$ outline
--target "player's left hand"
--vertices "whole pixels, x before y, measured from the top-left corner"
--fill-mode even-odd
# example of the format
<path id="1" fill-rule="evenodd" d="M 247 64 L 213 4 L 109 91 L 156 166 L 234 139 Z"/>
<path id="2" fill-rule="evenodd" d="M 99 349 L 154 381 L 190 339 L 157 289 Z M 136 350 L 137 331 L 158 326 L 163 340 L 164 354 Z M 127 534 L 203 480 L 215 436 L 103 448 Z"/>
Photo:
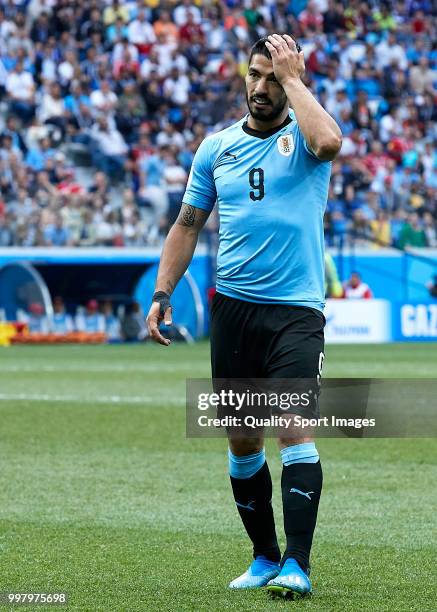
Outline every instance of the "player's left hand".
<path id="1" fill-rule="evenodd" d="M 170 340 L 162 336 L 159 330 L 159 326 L 163 320 L 166 325 L 172 325 L 172 308 L 170 302 L 170 296 L 162 291 L 157 291 L 152 298 L 152 303 L 146 320 L 149 336 L 156 342 L 165 346 L 170 345 Z"/>
<path id="2" fill-rule="evenodd" d="M 266 46 L 272 57 L 274 74 L 278 82 L 283 86 L 288 79 L 299 79 L 303 76 L 305 69 L 304 55 L 302 51 L 298 51 L 295 41 L 288 35 L 285 34 L 281 36 L 276 33 L 267 37 Z"/>

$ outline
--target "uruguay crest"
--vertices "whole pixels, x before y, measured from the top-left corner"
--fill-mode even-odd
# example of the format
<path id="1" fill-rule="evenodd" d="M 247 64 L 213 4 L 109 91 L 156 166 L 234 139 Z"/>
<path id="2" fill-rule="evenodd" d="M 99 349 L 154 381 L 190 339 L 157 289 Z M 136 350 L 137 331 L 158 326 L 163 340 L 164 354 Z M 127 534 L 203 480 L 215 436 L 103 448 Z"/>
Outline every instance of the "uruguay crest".
<path id="1" fill-rule="evenodd" d="M 293 134 L 288 134 L 281 136 L 277 139 L 277 143 L 278 149 L 280 154 L 287 157 L 293 153 L 295 147 L 294 144 Z"/>

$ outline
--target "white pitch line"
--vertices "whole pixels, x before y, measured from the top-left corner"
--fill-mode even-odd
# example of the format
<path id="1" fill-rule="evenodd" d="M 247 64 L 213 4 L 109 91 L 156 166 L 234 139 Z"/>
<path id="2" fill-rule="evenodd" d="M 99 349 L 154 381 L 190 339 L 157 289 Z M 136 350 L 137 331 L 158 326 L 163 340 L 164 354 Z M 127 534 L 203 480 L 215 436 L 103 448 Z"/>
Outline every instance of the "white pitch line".
<path id="1" fill-rule="evenodd" d="M 140 373 L 147 372 L 168 372 L 192 370 L 199 366 L 197 365 L 185 363 L 178 365 L 169 365 L 147 364 L 128 366 L 130 365 L 114 365 L 102 366 L 90 364 L 90 365 L 67 366 L 45 365 L 4 365 L 0 364 L 0 374 L 4 373 L 41 372 L 76 372 L 80 373 L 85 372 L 100 372 L 104 373 L 119 372 L 136 372 Z"/>
<path id="2" fill-rule="evenodd" d="M 110 396 L 88 397 L 73 395 L 34 394 L 19 393 L 15 394 L 10 394 L 0 393 L 0 401 L 27 401 L 64 402 L 72 402 L 92 404 L 99 403 L 105 404 L 110 403 L 143 404 L 160 403 L 164 402 L 173 405 L 185 405 L 185 398 L 178 399 L 147 396 L 124 396 L 114 395 Z"/>

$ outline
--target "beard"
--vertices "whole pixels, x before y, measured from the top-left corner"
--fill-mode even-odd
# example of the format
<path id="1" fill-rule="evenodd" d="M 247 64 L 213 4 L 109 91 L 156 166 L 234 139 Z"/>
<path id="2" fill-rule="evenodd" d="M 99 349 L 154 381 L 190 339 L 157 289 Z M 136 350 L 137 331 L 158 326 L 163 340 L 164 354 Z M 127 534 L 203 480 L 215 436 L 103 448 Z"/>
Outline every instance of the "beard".
<path id="1" fill-rule="evenodd" d="M 250 115 L 257 121 L 266 122 L 272 122 L 280 116 L 284 109 L 287 103 L 287 99 L 285 91 L 277 103 L 273 104 L 271 100 L 266 96 L 256 96 L 257 98 L 265 100 L 268 104 L 264 107 L 259 107 L 257 108 L 253 99 L 250 99 L 246 90 L 246 100 Z"/>

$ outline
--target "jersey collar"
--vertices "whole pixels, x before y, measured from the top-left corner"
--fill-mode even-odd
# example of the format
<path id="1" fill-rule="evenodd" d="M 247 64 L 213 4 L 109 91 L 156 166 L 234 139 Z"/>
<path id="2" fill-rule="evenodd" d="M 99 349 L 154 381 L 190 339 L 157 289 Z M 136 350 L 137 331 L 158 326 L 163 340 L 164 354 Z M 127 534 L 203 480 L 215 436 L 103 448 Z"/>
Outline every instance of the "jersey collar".
<path id="1" fill-rule="evenodd" d="M 242 126 L 243 131 L 249 135 L 263 140 L 268 138 L 276 133 L 280 131 L 292 121 L 292 116 L 289 114 L 281 125 L 275 127 L 268 130 L 262 131 L 251 128 L 247 125 L 248 116 L 247 114 Z"/>

